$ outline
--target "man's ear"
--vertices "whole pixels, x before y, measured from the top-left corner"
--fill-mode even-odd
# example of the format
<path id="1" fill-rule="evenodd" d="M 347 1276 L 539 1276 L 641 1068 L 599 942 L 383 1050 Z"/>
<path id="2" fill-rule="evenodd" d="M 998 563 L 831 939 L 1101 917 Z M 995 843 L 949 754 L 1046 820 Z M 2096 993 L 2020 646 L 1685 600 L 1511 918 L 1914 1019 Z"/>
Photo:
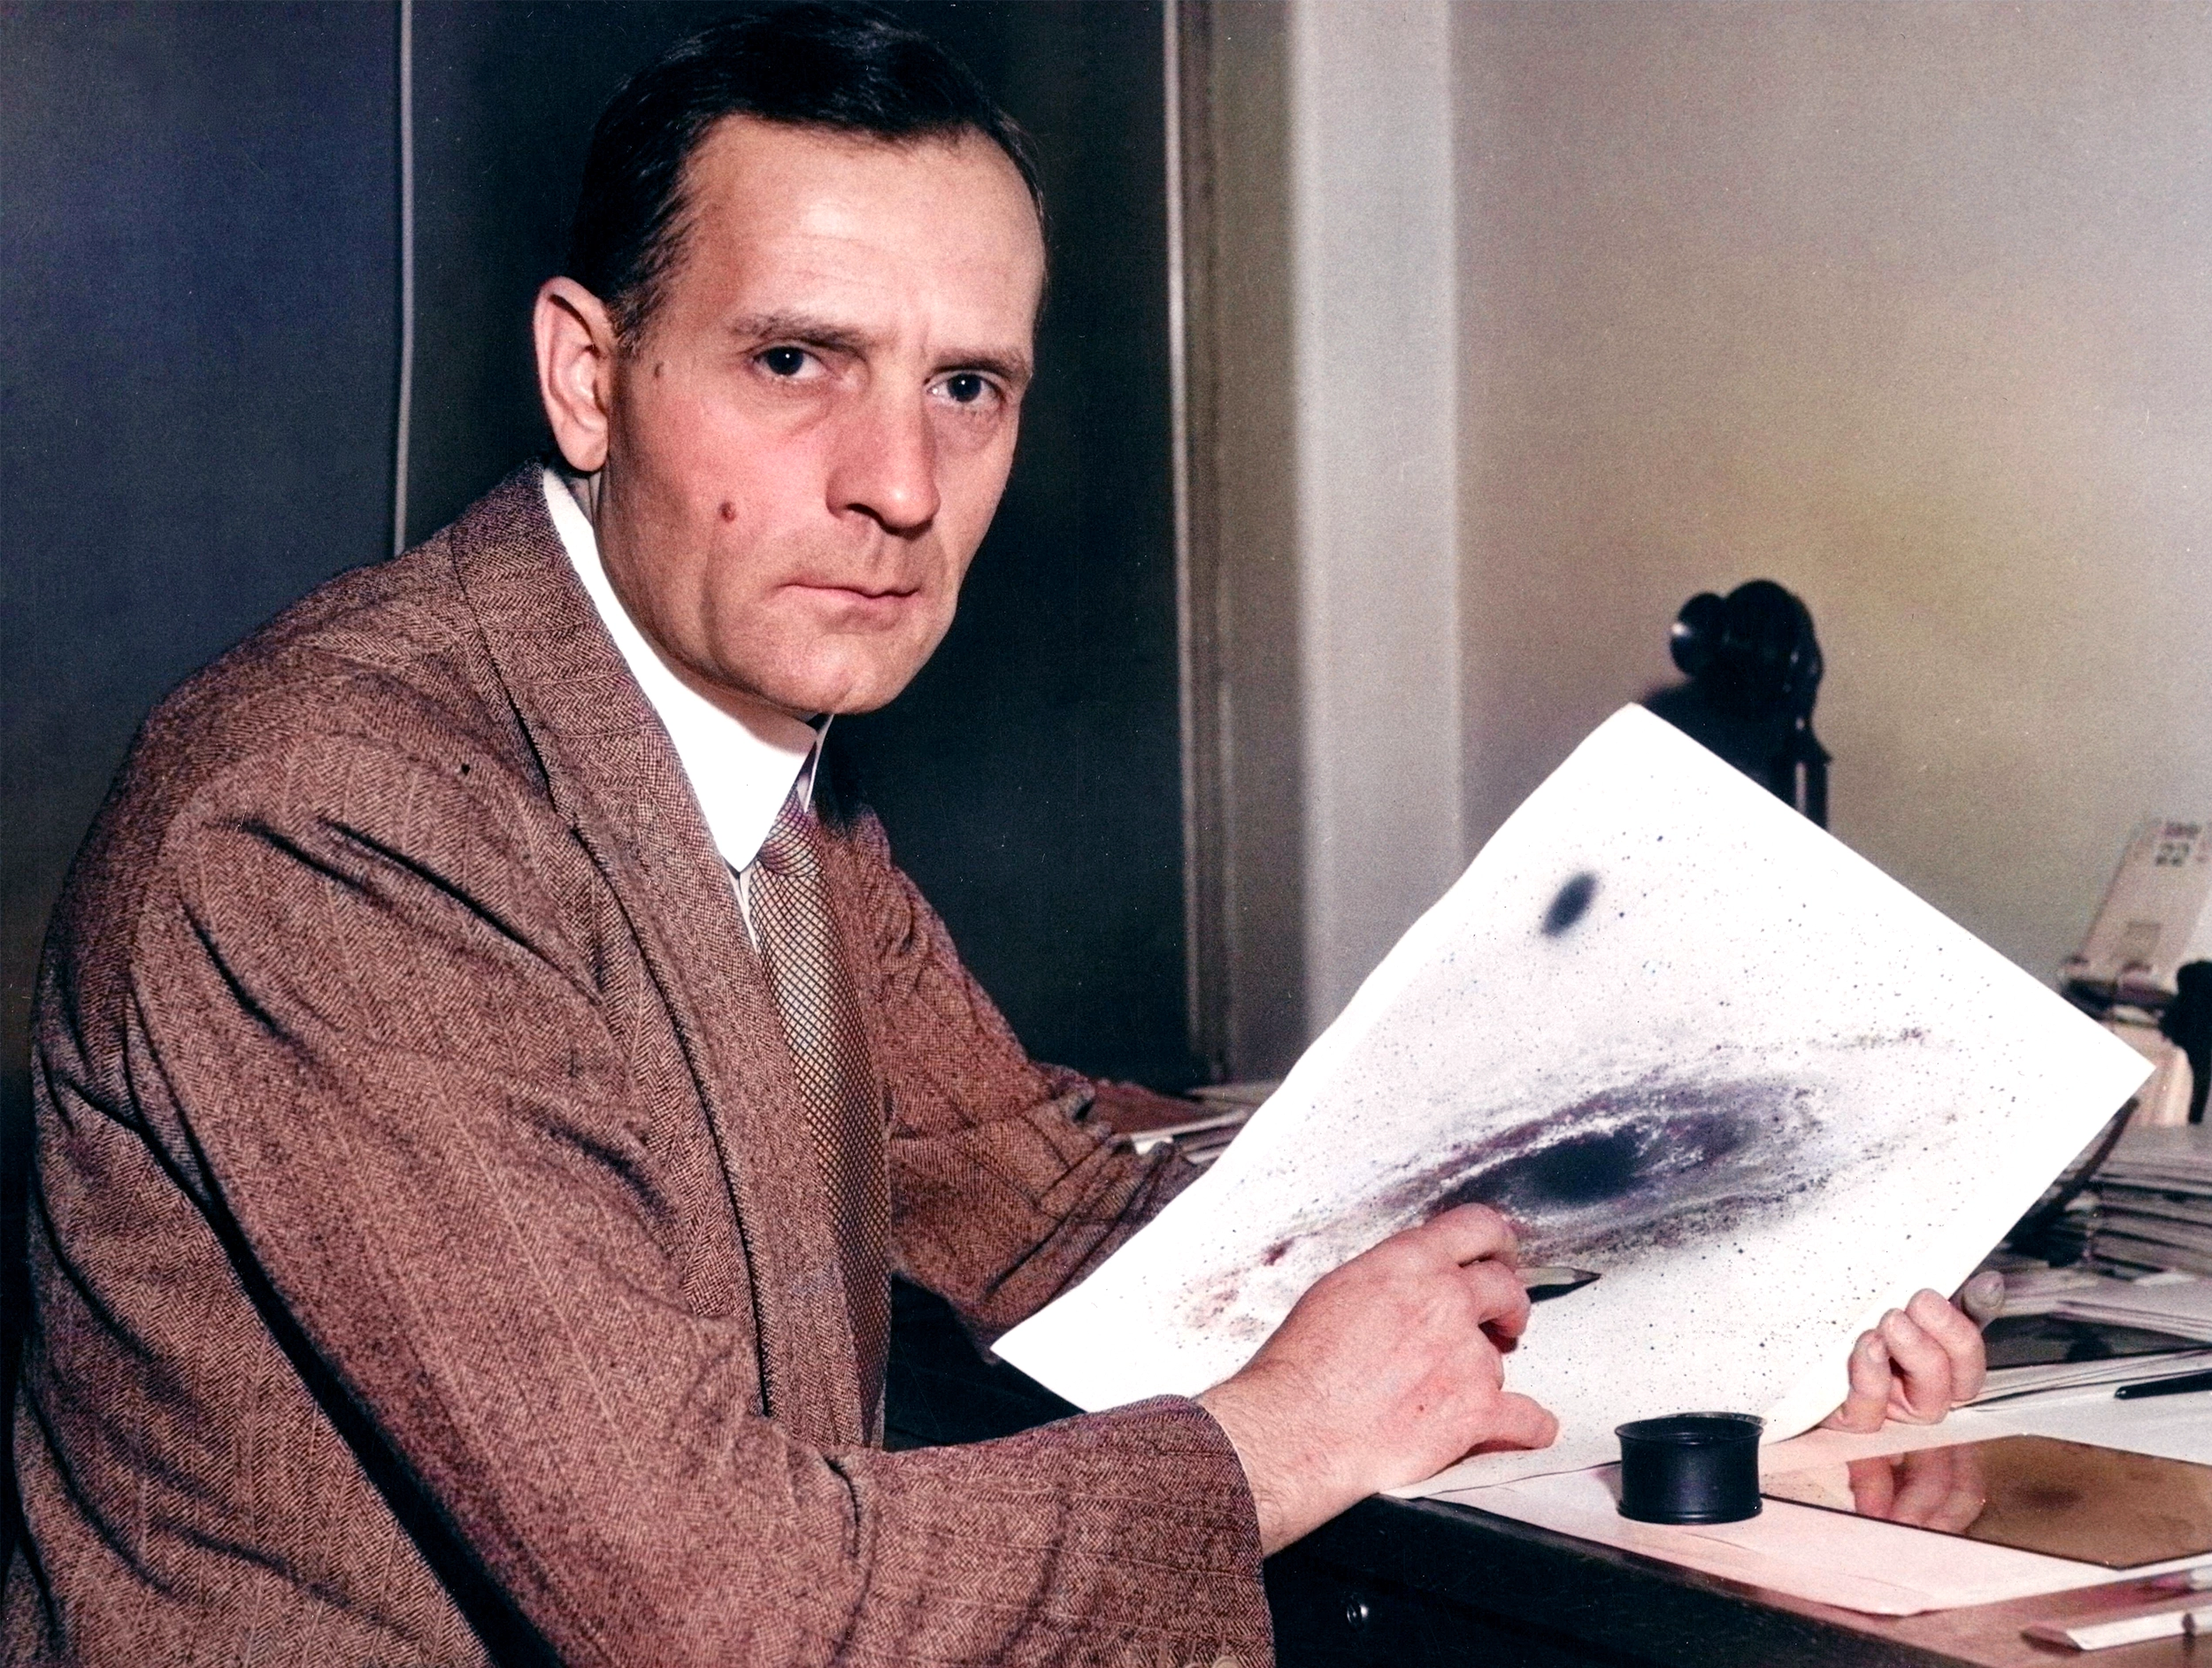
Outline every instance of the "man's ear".
<path id="1" fill-rule="evenodd" d="M 571 468 L 587 475 L 602 468 L 607 457 L 617 350 L 611 320 L 602 301 L 572 280 L 557 276 L 545 281 L 536 298 L 533 324 L 541 397 L 557 446 Z"/>

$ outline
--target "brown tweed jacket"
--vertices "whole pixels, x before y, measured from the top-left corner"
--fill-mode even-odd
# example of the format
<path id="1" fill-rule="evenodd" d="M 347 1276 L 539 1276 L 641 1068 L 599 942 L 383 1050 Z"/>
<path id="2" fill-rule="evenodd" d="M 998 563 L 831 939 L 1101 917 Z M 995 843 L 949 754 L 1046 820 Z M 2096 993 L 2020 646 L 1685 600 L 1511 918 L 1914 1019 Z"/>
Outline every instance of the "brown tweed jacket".
<path id="1" fill-rule="evenodd" d="M 144 1664 L 705 1663 L 1263 1663 L 1271 1651 L 1253 1504 L 1232 1448 L 1193 1403 L 1168 1398 L 984 1445 L 892 1454 L 868 1445 L 836 1258 L 789 1063 L 727 880 L 664 735 L 574 580 L 528 467 L 408 556 L 337 579 L 179 691 L 151 718 L 79 862 L 48 947 L 35 1037 L 39 1124 L 32 1253 L 35 1300 L 14 1441 L 32 1545 L 8 1570 L 7 1659 Z M 1075 1121 L 1085 1086 L 1029 1063 L 865 816 L 831 842 L 831 885 L 891 1109 L 896 1260 L 986 1330 L 1006 1326 L 1068 1284 L 1160 1202 L 1170 1183 Z"/>

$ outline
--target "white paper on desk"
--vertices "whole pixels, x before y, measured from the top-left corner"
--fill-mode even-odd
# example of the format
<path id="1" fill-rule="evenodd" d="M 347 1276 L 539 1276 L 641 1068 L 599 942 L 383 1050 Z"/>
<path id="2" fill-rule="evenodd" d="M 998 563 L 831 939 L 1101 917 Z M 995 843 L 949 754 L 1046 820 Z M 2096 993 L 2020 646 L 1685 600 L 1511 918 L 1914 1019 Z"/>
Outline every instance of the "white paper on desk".
<path id="1" fill-rule="evenodd" d="M 1453 1493 L 1454 1502 L 1766 1589 L 1874 1615 L 1901 1616 L 2060 1593 L 2193 1567 L 2185 1558 L 2121 1573 L 2113 1570 L 1781 1501 L 1768 1501 L 1759 1517 L 1739 1523 L 1692 1528 L 1640 1524 L 1618 1515 L 1617 1465 Z"/>
<path id="2" fill-rule="evenodd" d="M 1385 1236 L 1463 1198 L 1492 1202 L 1523 1226 L 1523 1259 L 1601 1270 L 1596 1284 L 1539 1307 L 1506 1376 L 1560 1416 L 1561 1441 L 1545 1453 L 1494 1455 L 1463 1464 L 1414 1493 L 1578 1467 L 1617 1456 L 1612 1427 L 1628 1418 L 1701 1408 L 1764 1411 L 1778 1436 L 1805 1427 L 1841 1400 L 1853 1335 L 1922 1286 L 1953 1288 L 2146 1075 L 2138 1054 L 1664 721 L 1632 706 L 1609 719 L 1508 820 L 1445 897 L 1409 930 L 1221 1158 L 1085 1282 L 997 1341 L 996 1352 L 1077 1404 L 1092 1409 L 1210 1387 L 1240 1368 L 1313 1280 Z"/>
<path id="3" fill-rule="evenodd" d="M 1641 1524 L 1618 1515 L 1617 1465 L 1459 1490 L 1444 1496 L 1456 1503 L 1781 1593 L 1872 1614 L 1898 1616 L 2036 1596 L 2111 1583 L 2122 1576 L 2109 1568 L 1771 1499 L 1756 1518 L 1732 1524 L 1689 1527 Z M 1765 1449 L 1761 1457 L 1762 1477 L 1847 1464 L 1853 1460 L 2018 1434 L 2039 1434 L 2212 1464 L 2212 1425 L 2156 1400 L 2118 1402 L 2104 1392 L 1988 1412 L 1962 1410 L 1936 1427 L 1889 1426 L 1869 1436 L 1820 1430 Z M 2197 1566 L 2201 1557 L 2184 1557 L 2125 1572 L 2131 1579 Z"/>

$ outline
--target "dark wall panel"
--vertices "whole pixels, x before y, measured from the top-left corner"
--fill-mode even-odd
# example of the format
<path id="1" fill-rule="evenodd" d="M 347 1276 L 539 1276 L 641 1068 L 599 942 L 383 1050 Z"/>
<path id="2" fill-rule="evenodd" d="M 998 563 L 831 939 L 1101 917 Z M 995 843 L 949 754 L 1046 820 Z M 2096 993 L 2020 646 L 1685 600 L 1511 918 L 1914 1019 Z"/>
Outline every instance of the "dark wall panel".
<path id="1" fill-rule="evenodd" d="M 4 1033 L 11 1090 L 20 1091 L 23 1018 L 37 941 L 61 875 L 140 718 L 165 689 L 331 573 L 387 554 L 396 325 L 393 12 L 382 6 L 51 5 L 0 12 L 0 172 L 5 181 L 0 519 L 4 548 L 5 750 L 0 757 L 0 830 L 4 832 Z"/>
<path id="2" fill-rule="evenodd" d="M 11 1039 L 19 1038 L 30 947 L 59 875 L 139 719 L 165 688 L 323 577 L 386 552 L 396 332 L 392 14 L 383 7 L 70 6 L 11 9 L 5 15 L 4 176 L 4 434 L 5 657 L 6 980 Z"/>

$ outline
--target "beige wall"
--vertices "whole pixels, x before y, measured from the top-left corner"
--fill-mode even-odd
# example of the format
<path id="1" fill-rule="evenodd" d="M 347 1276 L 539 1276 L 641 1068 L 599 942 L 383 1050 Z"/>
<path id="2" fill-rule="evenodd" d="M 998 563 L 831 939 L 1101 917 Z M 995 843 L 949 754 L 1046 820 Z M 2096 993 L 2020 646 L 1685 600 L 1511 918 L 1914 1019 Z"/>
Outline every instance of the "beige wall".
<path id="1" fill-rule="evenodd" d="M 1835 755 L 1833 827 L 1846 842 L 2043 977 L 2081 937 L 2131 824 L 2151 810 L 2212 812 L 2212 5 L 2114 0 L 1987 4 L 1490 2 L 1455 8 L 1462 667 L 1470 850 L 1607 711 L 1668 678 L 1665 626 L 1687 595 L 1766 574 L 1807 597 L 1830 662 L 1817 724 Z"/>
<path id="2" fill-rule="evenodd" d="M 1192 771 L 1193 949 L 1202 1056 L 1232 1076 L 1281 1072 L 1463 864 L 1455 429 L 1453 9 L 1448 0 L 1216 0 L 1186 11 L 1179 42 L 1188 107 L 1186 243 L 1190 450 L 1185 628 Z"/>
<path id="3" fill-rule="evenodd" d="M 1296 559 L 1303 719 L 1302 764 L 1307 1031 L 1317 1034 L 1464 865 L 1462 708 L 1458 688 L 1456 478 L 1452 8 L 1447 0 L 1288 0 Z"/>

